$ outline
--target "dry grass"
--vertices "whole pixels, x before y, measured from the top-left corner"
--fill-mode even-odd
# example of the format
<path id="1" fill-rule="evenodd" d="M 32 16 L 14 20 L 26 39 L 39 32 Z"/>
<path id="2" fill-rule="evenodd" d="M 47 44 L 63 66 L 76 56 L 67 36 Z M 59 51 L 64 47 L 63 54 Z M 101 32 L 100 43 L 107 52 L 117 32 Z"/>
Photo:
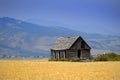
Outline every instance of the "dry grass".
<path id="1" fill-rule="evenodd" d="M 120 80 L 120 62 L 48 62 L 37 60 L 0 60 L 0 80 Z"/>

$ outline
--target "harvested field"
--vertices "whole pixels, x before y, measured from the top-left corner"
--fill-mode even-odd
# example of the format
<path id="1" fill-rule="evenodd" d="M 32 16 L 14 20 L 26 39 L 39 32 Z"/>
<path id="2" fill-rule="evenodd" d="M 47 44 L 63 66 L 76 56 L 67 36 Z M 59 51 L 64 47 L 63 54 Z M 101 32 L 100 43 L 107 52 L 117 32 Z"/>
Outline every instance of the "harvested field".
<path id="1" fill-rule="evenodd" d="M 37 60 L 0 60 L 0 80 L 120 80 L 120 62 L 52 62 Z"/>

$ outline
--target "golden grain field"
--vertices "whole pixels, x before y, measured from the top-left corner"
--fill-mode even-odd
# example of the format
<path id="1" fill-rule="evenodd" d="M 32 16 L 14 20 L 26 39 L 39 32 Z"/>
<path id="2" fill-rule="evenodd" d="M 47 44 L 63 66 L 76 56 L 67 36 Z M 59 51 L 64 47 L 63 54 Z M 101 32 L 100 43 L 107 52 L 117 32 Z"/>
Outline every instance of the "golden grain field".
<path id="1" fill-rule="evenodd" d="M 0 60 L 0 80 L 120 80 L 120 62 L 52 62 L 37 60 Z"/>

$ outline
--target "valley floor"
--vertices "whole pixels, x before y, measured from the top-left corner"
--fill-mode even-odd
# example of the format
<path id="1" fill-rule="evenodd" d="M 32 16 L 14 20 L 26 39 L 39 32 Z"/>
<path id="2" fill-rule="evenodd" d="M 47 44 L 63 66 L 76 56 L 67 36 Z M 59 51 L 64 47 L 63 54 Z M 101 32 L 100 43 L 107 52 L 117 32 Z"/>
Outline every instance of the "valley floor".
<path id="1" fill-rule="evenodd" d="M 119 80 L 120 78 L 120 62 L 52 62 L 37 60 L 0 60 L 0 80 Z"/>

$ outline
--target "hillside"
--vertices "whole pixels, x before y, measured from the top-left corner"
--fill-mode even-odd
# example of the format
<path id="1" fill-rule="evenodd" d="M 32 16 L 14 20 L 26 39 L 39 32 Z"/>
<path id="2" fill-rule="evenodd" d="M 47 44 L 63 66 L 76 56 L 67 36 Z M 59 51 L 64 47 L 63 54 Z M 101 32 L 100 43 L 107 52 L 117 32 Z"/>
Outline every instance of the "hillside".
<path id="1" fill-rule="evenodd" d="M 59 36 L 82 36 L 92 48 L 93 50 L 92 49 L 93 54 L 96 54 L 107 51 L 113 51 L 119 53 L 120 53 L 120 36 L 111 36 L 96 34 L 90 34 L 73 30 L 67 28 L 61 27 L 50 27 L 38 25 L 30 23 L 24 21 L 11 18 L 7 17 L 2 17 L 4 18 L 0 18 L 0 56 L 49 56 L 49 53 L 50 47 Z"/>

